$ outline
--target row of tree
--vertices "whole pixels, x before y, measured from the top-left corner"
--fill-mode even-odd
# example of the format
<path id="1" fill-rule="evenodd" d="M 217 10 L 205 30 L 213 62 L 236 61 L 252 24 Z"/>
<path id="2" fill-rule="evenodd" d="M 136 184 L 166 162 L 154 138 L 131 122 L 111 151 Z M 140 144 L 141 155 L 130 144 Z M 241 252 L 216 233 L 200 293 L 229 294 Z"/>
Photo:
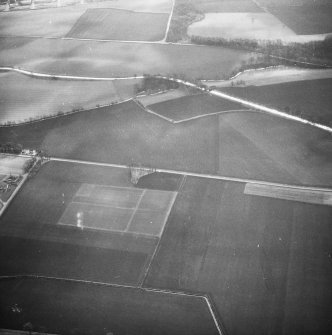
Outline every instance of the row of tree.
<path id="1" fill-rule="evenodd" d="M 211 37 L 191 36 L 191 42 L 197 44 L 220 46 L 251 51 L 268 55 L 274 57 L 278 57 L 281 61 L 289 63 L 297 63 L 303 65 L 307 64 L 308 67 L 312 67 L 314 63 L 321 67 L 332 66 L 332 38 L 327 37 L 324 41 L 313 41 L 305 43 L 293 43 L 285 44 L 280 40 L 273 41 L 269 40 L 236 39 L 228 39 L 217 37 Z"/>
<path id="2" fill-rule="evenodd" d="M 152 92 L 164 91 L 172 89 L 175 89 L 179 87 L 179 83 L 166 79 L 155 76 L 144 74 L 144 78 L 141 83 L 136 85 L 135 90 L 136 95 L 145 92 L 149 94 L 154 93 Z"/>
<path id="3" fill-rule="evenodd" d="M 191 0 L 176 0 L 173 12 L 169 31 L 168 32 L 167 41 L 169 42 L 188 41 L 187 28 L 193 23 L 202 19 L 203 19 L 204 15 L 203 13 L 196 9 L 194 5 Z"/>
<path id="4" fill-rule="evenodd" d="M 0 143 L 0 152 L 3 153 L 20 154 L 22 151 L 23 147 L 21 144 L 12 142 L 8 142 L 6 143 Z"/>

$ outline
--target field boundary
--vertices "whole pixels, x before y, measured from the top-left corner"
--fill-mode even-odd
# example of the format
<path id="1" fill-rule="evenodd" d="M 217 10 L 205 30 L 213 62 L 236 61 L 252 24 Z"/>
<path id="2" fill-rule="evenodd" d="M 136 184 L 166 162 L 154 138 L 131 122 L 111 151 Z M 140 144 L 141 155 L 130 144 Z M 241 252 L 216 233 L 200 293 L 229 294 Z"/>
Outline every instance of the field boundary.
<path id="1" fill-rule="evenodd" d="M 160 248 L 161 242 L 166 225 L 167 225 L 168 219 L 179 192 L 174 192 L 173 196 L 168 209 L 167 212 L 158 241 L 153 253 L 150 258 L 148 263 L 146 267 L 141 280 L 139 280 L 139 284 L 138 282 L 139 287 L 143 287 L 144 283 L 149 272 L 153 261 L 158 252 Z"/>
<path id="2" fill-rule="evenodd" d="M 73 279 L 69 278 L 57 277 L 38 275 L 32 275 L 22 274 L 20 275 L 0 276 L 0 280 L 9 280 L 16 279 L 21 280 L 26 279 L 49 280 L 83 284 L 101 286 L 107 287 L 120 288 L 140 290 L 146 292 L 151 292 L 159 294 L 170 295 L 185 296 L 199 299 L 203 299 L 206 303 L 219 335 L 227 335 L 222 329 L 220 325 L 220 320 L 218 320 L 213 310 L 207 294 L 196 294 L 192 292 L 176 291 L 162 289 L 143 287 L 138 287 L 130 285 L 125 285 L 108 283 L 95 281 L 91 281 L 79 279 Z"/>
<path id="3" fill-rule="evenodd" d="M 174 10 L 175 5 L 175 1 L 177 0 L 172 0 L 172 5 L 171 12 L 170 12 L 167 24 L 165 35 L 163 39 L 162 38 L 162 42 L 164 42 L 165 43 L 167 39 L 168 34 L 170 27 L 171 22 Z"/>
<path id="4" fill-rule="evenodd" d="M 179 124 L 181 123 L 190 121 L 206 117 L 217 115 L 232 113 L 241 112 L 247 112 L 260 113 L 260 111 L 257 111 L 249 109 L 242 109 L 238 110 L 230 110 L 215 112 L 204 114 L 199 115 L 184 119 L 176 121 L 174 119 L 173 122 L 175 124 Z"/>

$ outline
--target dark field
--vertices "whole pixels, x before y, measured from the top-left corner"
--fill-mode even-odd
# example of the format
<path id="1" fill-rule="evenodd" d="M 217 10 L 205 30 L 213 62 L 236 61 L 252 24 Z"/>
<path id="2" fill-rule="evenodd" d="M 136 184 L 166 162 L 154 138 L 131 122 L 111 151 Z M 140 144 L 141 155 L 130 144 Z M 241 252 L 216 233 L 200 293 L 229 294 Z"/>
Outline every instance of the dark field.
<path id="1" fill-rule="evenodd" d="M 239 112 L 241 113 L 230 113 L 219 116 L 220 124 L 219 132 L 220 154 L 219 174 L 224 175 L 239 175 L 267 181 L 272 181 L 282 180 L 287 183 L 328 186 L 332 181 L 332 143 L 330 133 L 292 121 L 261 113 Z"/>
<path id="2" fill-rule="evenodd" d="M 211 79 L 225 77 L 241 65 L 242 61 L 247 60 L 254 54 L 244 51 L 221 48 L 178 45 L 170 45 L 134 43 L 108 42 L 69 40 L 53 39 L 41 39 L 14 37 L 0 38 L 0 66 L 15 66 L 34 71 L 53 74 L 62 74 L 82 76 L 109 77 L 120 77 L 147 74 L 185 74 L 188 79 L 198 78 L 205 79 Z"/>
<path id="3" fill-rule="evenodd" d="M 211 96 L 208 94 L 198 94 L 194 95 L 182 97 L 147 106 L 148 108 L 157 113 L 168 118 L 178 121 L 189 118 L 205 114 L 215 113 L 223 111 L 246 109 L 243 105 L 230 101 L 221 99 Z"/>
<path id="4" fill-rule="evenodd" d="M 132 334 L 199 335 L 203 334 L 210 335 L 218 334 L 217 330 L 205 300 L 200 297 L 167 294 L 132 288 L 105 286 L 46 279 L 10 279 L 0 281 L 0 292 L 1 296 L 0 311 L 2 318 L 0 322 L 0 328 L 22 329 L 23 324 L 30 322 L 34 326 L 34 330 L 65 335 L 69 334 L 94 335 L 115 334 L 120 335 Z M 12 311 L 15 306 L 23 310 L 19 314 Z"/>
<path id="5" fill-rule="evenodd" d="M 309 126 L 259 113 L 247 112 L 229 113 L 219 116 L 212 116 L 178 124 L 173 124 L 145 112 L 132 101 L 120 105 L 88 111 L 23 126 L 2 128 L 0 135 L 0 142 L 11 142 L 23 143 L 27 147 L 44 149 L 50 156 L 127 165 L 133 164 L 153 167 L 205 173 L 218 173 L 225 176 L 246 178 L 295 184 L 318 185 L 332 185 L 331 139 L 328 133 Z"/>
<path id="6" fill-rule="evenodd" d="M 205 13 L 212 13 L 221 12 L 219 13 L 228 12 L 263 12 L 253 1 L 249 0 L 193 0 L 194 4 L 197 9 Z"/>
<path id="7" fill-rule="evenodd" d="M 165 34 L 168 18 L 168 14 L 142 13 L 125 10 L 121 10 L 100 8 L 101 9 L 88 9 L 78 20 L 66 36 L 68 37 L 81 38 L 106 39 L 114 40 L 135 41 L 155 41 L 162 40 Z"/>
<path id="8" fill-rule="evenodd" d="M 144 285 L 148 287 L 154 287 L 207 292 L 211 294 L 228 334 L 236 335 L 241 334 L 329 334 L 332 325 L 329 311 L 332 301 L 330 254 L 330 243 L 332 211 L 330 207 L 244 195 L 244 184 L 188 178 L 177 200 L 163 237 L 160 247 Z"/>
<path id="9" fill-rule="evenodd" d="M 218 152 L 217 135 L 218 125 L 212 117 L 185 124 L 175 125 L 143 111 L 134 101 L 123 104 L 107 108 L 102 108 L 44 121 L 29 125 L 12 128 L 2 128 L 0 134 L 0 142 L 7 142 L 13 140 L 24 144 L 28 147 L 43 147 L 50 155 L 68 158 L 131 165 L 130 164 L 164 168 L 200 171 L 217 171 L 218 161 Z"/>
<path id="10" fill-rule="evenodd" d="M 0 249 L 1 274 L 37 274 L 107 282 L 126 283 L 136 283 L 141 280 L 144 270 L 157 244 L 158 238 L 128 233 L 118 233 L 111 231 L 104 231 L 81 229 L 75 226 L 68 226 L 58 225 L 59 220 L 77 192 L 83 183 L 109 185 L 125 187 L 132 186 L 129 181 L 129 171 L 125 169 L 102 168 L 66 163 L 55 163 L 51 162 L 44 166 L 34 178 L 28 180 L 1 218 L 0 233 L 1 238 Z"/>
<path id="11" fill-rule="evenodd" d="M 330 33 L 332 32 L 332 4 L 327 5 L 298 6 L 287 6 L 269 7 L 268 10 L 282 22 L 295 32 L 297 34 L 302 35 Z"/>
<path id="12" fill-rule="evenodd" d="M 303 118 L 314 119 L 328 125 L 332 120 L 332 101 L 331 97 L 332 85 L 332 79 L 321 79 L 319 80 L 312 80 L 287 83 L 256 87 L 254 86 L 242 88 L 224 88 L 223 91 L 235 96 L 241 97 L 248 100 L 256 102 L 284 111 L 288 107 L 293 114 L 300 114 Z"/>

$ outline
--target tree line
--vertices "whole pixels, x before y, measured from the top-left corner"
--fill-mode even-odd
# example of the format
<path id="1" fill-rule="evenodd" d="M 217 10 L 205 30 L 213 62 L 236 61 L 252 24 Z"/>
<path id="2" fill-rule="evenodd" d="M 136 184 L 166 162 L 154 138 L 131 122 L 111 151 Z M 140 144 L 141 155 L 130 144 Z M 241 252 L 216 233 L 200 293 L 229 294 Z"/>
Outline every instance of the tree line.
<path id="1" fill-rule="evenodd" d="M 297 63 L 302 66 L 304 66 L 306 62 L 308 67 L 313 67 L 316 63 L 319 68 L 320 67 L 332 66 L 332 38 L 328 37 L 321 41 L 313 41 L 305 43 L 293 43 L 285 44 L 280 40 L 273 41 L 269 40 L 239 39 L 229 39 L 218 37 L 211 37 L 191 36 L 191 42 L 196 44 L 218 46 L 244 50 L 260 53 L 273 57 L 279 57 L 280 61 L 285 63 L 292 64 Z"/>

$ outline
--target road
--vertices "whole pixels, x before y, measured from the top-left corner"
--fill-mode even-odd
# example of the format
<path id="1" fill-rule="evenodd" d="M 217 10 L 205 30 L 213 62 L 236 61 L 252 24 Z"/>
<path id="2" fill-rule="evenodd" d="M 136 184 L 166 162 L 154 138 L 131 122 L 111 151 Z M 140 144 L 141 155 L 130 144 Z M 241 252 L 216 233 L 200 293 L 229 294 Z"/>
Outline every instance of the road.
<path id="1" fill-rule="evenodd" d="M 295 190 L 302 190 L 322 192 L 332 192 L 332 188 L 324 187 L 319 187 L 287 184 L 268 182 L 260 180 L 249 179 L 224 176 L 214 174 L 210 174 L 178 170 L 158 168 L 153 169 L 155 172 L 175 174 L 179 175 L 196 177 L 201 178 L 212 179 L 226 181 L 237 182 L 249 184 L 262 185 L 276 187 L 282 187 Z M 50 157 L 50 161 L 54 161 L 72 163 L 90 165 L 96 166 L 107 167 L 123 168 L 128 169 L 132 166 L 126 165 L 97 162 L 63 158 L 57 157 Z M 140 166 L 139 168 L 144 169 L 151 170 L 151 168 L 145 167 Z"/>

